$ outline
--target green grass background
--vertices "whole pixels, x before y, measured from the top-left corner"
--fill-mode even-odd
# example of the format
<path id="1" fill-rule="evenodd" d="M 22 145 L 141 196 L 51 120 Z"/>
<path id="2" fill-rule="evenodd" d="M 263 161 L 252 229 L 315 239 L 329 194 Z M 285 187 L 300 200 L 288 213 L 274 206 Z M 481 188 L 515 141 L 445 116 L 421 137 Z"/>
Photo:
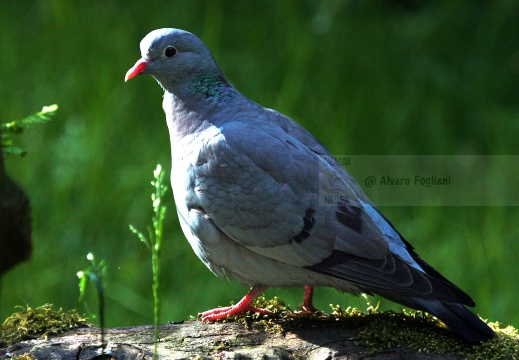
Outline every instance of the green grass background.
<path id="1" fill-rule="evenodd" d="M 275 108 L 297 120 L 337 154 L 519 154 L 519 3 L 515 1 L 388 1 L 310 1 L 102 1 L 0 1 L 0 121 L 16 120 L 40 110 L 43 105 L 58 103 L 61 109 L 51 123 L 32 127 L 16 140 L 29 151 L 27 158 L 7 158 L 8 172 L 25 187 L 33 207 L 33 257 L 3 276 L 0 291 L 0 320 L 12 313 L 15 305 L 53 303 L 56 307 L 85 309 L 78 299 L 77 271 L 89 266 L 85 256 L 90 251 L 107 263 L 106 285 L 107 327 L 149 324 L 153 321 L 150 253 L 127 228 L 130 223 L 143 230 L 151 218 L 151 178 L 157 162 L 170 171 L 169 139 L 161 105 L 162 90 L 151 77 L 140 77 L 124 84 L 124 74 L 140 56 L 139 41 L 151 30 L 163 27 L 178 27 L 196 33 L 209 46 L 230 81 L 243 93 L 264 106 Z M 483 317 L 519 326 L 518 300 L 519 214 L 518 207 L 385 207 L 381 209 L 429 263 L 473 296 Z M 247 290 L 238 283 L 215 278 L 195 256 L 180 230 L 170 192 L 162 256 L 161 322 L 178 321 L 204 310 L 238 300 Z M 316 306 L 329 311 L 329 303 L 358 306 L 364 302 L 331 289 L 316 290 Z M 269 289 L 267 295 L 279 295 L 293 306 L 302 302 L 302 289 Z M 95 310 L 95 296 L 88 297 L 89 310 Z M 383 309 L 392 308 L 392 303 L 383 300 Z"/>

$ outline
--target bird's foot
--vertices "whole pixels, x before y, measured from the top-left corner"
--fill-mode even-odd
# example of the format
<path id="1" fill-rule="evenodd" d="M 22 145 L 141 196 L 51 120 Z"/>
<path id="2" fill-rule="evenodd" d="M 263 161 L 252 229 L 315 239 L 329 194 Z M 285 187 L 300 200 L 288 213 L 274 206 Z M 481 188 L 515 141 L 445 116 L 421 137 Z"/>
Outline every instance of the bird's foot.
<path id="1" fill-rule="evenodd" d="M 212 309 L 199 314 L 198 318 L 202 320 L 202 322 L 208 322 L 228 318 L 226 317 L 235 315 L 249 311 L 255 313 L 259 313 L 262 315 L 269 315 L 274 314 L 270 311 L 265 309 L 254 307 L 250 305 L 244 306 L 240 306 L 237 304 L 233 306 Z"/>
<path id="2" fill-rule="evenodd" d="M 296 314 L 315 314 L 319 315 L 323 314 L 323 312 L 313 306 L 308 306 L 304 305 L 301 307 L 301 311 L 296 312 Z"/>
<path id="3" fill-rule="evenodd" d="M 226 318 L 226 317 L 249 311 L 259 313 L 263 315 L 269 315 L 273 313 L 268 310 L 264 309 L 255 307 L 251 305 L 254 300 L 264 291 L 267 289 L 267 286 L 254 286 L 237 304 L 232 306 L 212 309 L 199 314 L 198 317 L 203 322 L 213 321 Z"/>
<path id="4" fill-rule="evenodd" d="M 302 311 L 295 312 L 296 315 L 305 315 L 310 314 L 321 315 L 324 313 L 319 310 L 313 306 L 313 293 L 314 289 L 313 286 L 305 286 L 304 291 L 305 289 L 304 296 L 304 302 L 302 308 L 301 306 Z"/>
<path id="5" fill-rule="evenodd" d="M 301 306 L 301 310 L 300 311 L 296 311 L 295 310 L 294 315 L 299 316 L 319 316 L 324 315 L 324 312 L 314 307 L 313 305 L 309 306 L 307 304 Z"/>

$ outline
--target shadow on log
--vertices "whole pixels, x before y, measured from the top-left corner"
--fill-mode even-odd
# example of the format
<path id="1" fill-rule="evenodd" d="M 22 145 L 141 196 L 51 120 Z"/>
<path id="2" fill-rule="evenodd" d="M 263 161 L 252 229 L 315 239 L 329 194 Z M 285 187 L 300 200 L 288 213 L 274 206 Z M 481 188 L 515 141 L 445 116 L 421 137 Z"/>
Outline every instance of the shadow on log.
<path id="1" fill-rule="evenodd" d="M 343 323 L 333 323 L 314 320 L 310 320 L 302 327 L 286 328 L 282 334 L 268 333 L 261 324 L 255 323 L 247 330 L 243 324 L 234 322 L 224 323 L 204 324 L 198 321 L 160 326 L 160 341 L 158 347 L 159 359 L 303 359 L 394 360 L 398 359 L 419 360 L 443 359 L 448 360 L 461 359 L 461 357 L 449 354 L 437 355 L 430 353 L 421 353 L 413 349 L 403 348 L 388 349 L 375 355 L 369 353 L 368 348 L 355 344 L 359 337 L 359 329 Z M 0 350 L 0 360 L 29 353 L 32 358 L 40 360 L 78 359 L 85 360 L 116 359 L 153 359 L 153 326 L 140 326 L 136 327 L 106 329 L 106 353 L 111 355 L 101 356 L 100 330 L 96 328 L 77 329 L 63 334 L 49 336 L 48 340 L 30 340 L 14 344 Z"/>

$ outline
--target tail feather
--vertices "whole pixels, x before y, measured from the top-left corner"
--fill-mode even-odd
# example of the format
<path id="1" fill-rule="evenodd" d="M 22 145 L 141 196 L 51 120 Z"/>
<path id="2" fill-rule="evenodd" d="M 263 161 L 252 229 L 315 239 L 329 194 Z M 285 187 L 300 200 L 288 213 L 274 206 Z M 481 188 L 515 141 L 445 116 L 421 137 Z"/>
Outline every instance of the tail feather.
<path id="1" fill-rule="evenodd" d="M 445 323 L 453 332 L 462 337 L 473 342 L 478 342 L 487 341 L 495 335 L 494 331 L 478 317 L 461 304 L 453 303 L 448 303 L 432 300 L 428 300 L 416 298 L 408 298 L 412 307 L 425 311 L 435 316 Z"/>

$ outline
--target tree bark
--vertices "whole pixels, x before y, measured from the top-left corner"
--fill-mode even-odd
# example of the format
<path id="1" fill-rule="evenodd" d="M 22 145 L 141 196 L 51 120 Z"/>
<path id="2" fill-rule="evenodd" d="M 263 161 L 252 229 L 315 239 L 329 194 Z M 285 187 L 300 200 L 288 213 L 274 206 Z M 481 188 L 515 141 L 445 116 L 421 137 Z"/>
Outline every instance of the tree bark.
<path id="1" fill-rule="evenodd" d="M 17 183 L 10 179 L 5 170 L 3 155 L 0 147 L 0 276 L 18 263 L 28 259 L 31 253 L 31 214 L 29 200 L 21 188 Z"/>
<path id="2" fill-rule="evenodd" d="M 369 354 L 368 349 L 355 343 L 359 333 L 359 329 L 340 323 L 316 321 L 309 321 L 300 327 L 287 329 L 281 334 L 266 332 L 263 326 L 255 323 L 248 329 L 242 324 L 233 322 L 204 324 L 199 321 L 194 321 L 178 324 L 169 324 L 160 327 L 158 350 L 158 359 L 302 359 L 393 360 L 399 359 L 418 360 L 431 360 L 435 359 L 452 360 L 461 358 L 452 354 L 442 355 L 422 353 L 405 347 L 390 349 L 375 355 Z M 110 355 L 100 356 L 102 350 L 99 328 L 81 328 L 62 334 L 49 336 L 47 340 L 41 339 L 30 340 L 14 344 L 0 350 L 0 359 L 9 358 L 9 354 L 16 355 L 29 354 L 35 359 L 41 360 L 80 359 L 88 360 L 113 359 L 153 359 L 153 326 L 138 326 L 134 327 L 107 329 L 105 334 L 106 346 L 105 353 Z"/>

